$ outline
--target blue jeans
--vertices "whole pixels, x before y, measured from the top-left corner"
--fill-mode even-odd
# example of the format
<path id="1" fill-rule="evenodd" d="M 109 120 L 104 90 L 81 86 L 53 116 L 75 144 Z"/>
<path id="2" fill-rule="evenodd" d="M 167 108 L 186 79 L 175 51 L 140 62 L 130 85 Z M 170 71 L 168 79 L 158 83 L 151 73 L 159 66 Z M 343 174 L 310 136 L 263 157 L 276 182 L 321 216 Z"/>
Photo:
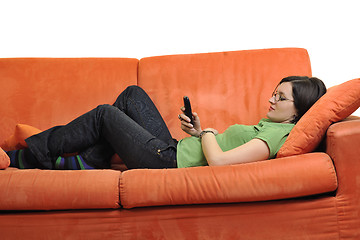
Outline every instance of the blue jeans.
<path id="1" fill-rule="evenodd" d="M 138 168 L 171 168 L 176 167 L 176 149 L 177 141 L 173 139 L 165 123 L 153 102 L 141 87 L 134 86 L 130 86 L 120 94 L 116 101 L 113 105 L 100 105 L 94 109 L 77 118 L 66 125 L 54 127 L 41 133 L 26 139 L 29 149 L 44 169 L 54 169 L 55 162 L 57 158 L 65 153 L 71 153 L 78 152 L 89 165 L 96 168 L 110 168 L 110 160 L 112 155 L 116 152 L 124 162 L 129 169 Z"/>

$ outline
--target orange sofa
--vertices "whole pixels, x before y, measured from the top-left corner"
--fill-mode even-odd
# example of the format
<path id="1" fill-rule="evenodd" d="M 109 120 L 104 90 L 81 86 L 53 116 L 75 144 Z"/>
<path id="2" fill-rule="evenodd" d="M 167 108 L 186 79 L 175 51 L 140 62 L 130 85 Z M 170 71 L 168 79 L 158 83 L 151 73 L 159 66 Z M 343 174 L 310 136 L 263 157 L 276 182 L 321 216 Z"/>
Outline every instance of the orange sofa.
<path id="1" fill-rule="evenodd" d="M 332 100 L 319 103 L 284 145 L 276 159 L 254 163 L 229 166 L 155 170 L 143 169 L 120 171 L 112 169 L 100 170 L 61 171 L 32 169 L 24 170 L 9 167 L 0 171 L 0 225 L 1 239 L 249 239 L 360 239 L 360 120 L 355 117 L 345 118 L 360 105 L 358 92 L 360 79 L 356 79 L 325 94 Z M 65 123 L 100 104 L 113 103 L 119 93 L 129 85 L 139 85 L 147 91 L 159 109 L 175 138 L 186 137 L 180 129 L 177 115 L 182 104 L 182 96 L 187 95 L 191 98 L 194 111 L 199 112 L 203 127 L 213 127 L 223 131 L 231 124 L 255 124 L 266 115 L 269 105 L 268 100 L 277 83 L 284 77 L 291 75 L 311 75 L 311 67 L 307 50 L 299 48 L 284 48 L 152 57 L 140 59 L 112 58 L 30 58 L 0 59 L 1 104 L 0 109 L 0 141 L 6 149 L 12 140 L 12 147 L 19 148 L 24 138 L 31 133 L 32 127 L 42 130 Z M 331 113 L 322 114 L 322 109 L 328 109 Z M 343 98 L 338 96 L 345 96 L 347 103 L 341 102 Z"/>

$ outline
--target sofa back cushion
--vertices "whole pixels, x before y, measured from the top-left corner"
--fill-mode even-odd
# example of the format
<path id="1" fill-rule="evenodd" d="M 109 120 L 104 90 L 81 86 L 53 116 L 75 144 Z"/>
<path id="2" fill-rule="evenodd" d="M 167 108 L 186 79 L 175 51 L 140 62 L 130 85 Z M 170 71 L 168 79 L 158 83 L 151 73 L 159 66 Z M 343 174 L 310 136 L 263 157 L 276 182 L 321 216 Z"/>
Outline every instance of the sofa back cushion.
<path id="1" fill-rule="evenodd" d="M 176 55 L 144 58 L 140 60 L 139 69 L 138 85 L 146 90 L 154 101 L 174 137 L 179 139 L 186 136 L 180 129 L 177 116 L 180 112 L 179 108 L 184 105 L 181 98 L 185 95 L 189 96 L 193 110 L 199 114 L 203 128 L 213 127 L 222 132 L 229 126 L 236 123 L 245 124 L 257 124 L 260 119 L 266 116 L 269 106 L 268 101 L 275 87 L 281 79 L 290 75 L 312 75 L 308 53 L 305 49 L 293 48 L 284 48 L 282 49 L 268 49 L 198 54 Z"/>
<path id="2" fill-rule="evenodd" d="M 16 124 L 21 123 L 30 125 L 40 129 L 44 130 L 55 125 L 64 124 L 100 104 L 108 103 L 111 104 L 115 101 L 118 94 L 128 86 L 137 84 L 137 73 L 138 59 L 112 58 L 28 58 L 6 59 L 0 59 L 0 114 L 0 120 L 1 124 L 0 133 L 0 144 L 13 133 Z"/>

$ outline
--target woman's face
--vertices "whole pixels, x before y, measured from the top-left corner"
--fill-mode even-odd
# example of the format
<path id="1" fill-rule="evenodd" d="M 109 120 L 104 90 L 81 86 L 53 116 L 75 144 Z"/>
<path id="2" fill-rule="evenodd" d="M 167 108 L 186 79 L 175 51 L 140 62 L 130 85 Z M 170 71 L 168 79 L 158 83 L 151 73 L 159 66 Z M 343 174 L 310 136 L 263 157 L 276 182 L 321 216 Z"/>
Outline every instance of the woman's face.
<path id="1" fill-rule="evenodd" d="M 293 120 L 296 115 L 296 109 L 294 105 L 294 101 L 292 93 L 292 84 L 289 82 L 285 82 L 281 84 L 280 84 L 274 94 L 269 100 L 270 104 L 271 104 L 269 110 L 267 114 L 267 116 L 271 121 L 279 123 L 289 123 Z"/>

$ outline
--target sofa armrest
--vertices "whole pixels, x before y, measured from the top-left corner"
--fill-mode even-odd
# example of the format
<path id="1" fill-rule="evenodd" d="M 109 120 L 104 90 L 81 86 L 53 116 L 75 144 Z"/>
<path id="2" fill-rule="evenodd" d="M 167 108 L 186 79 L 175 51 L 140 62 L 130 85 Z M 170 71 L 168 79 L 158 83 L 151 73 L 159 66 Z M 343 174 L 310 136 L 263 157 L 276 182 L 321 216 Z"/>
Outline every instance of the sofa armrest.
<path id="1" fill-rule="evenodd" d="M 329 156 L 324 153 L 311 153 L 307 154 L 252 163 L 227 166 L 201 167 L 186 168 L 180 169 L 158 169 L 154 170 L 144 169 L 138 169 L 126 171 L 122 173 L 120 183 L 120 191 L 121 205 L 125 208 L 129 208 L 145 206 L 214 203 L 247 202 L 281 199 L 305 196 L 333 191 L 337 189 L 337 180 L 335 170 L 332 162 Z"/>
<path id="2" fill-rule="evenodd" d="M 335 196 L 336 204 L 338 215 L 338 223 L 342 238 L 354 239 L 358 238 L 359 232 L 354 232 L 354 229 L 359 229 L 360 223 L 360 163 L 360 120 L 349 120 L 336 123 L 328 128 L 326 140 L 326 152 L 329 154 L 333 161 L 335 166 L 338 178 L 338 189 Z"/>
<path id="3" fill-rule="evenodd" d="M 360 120 L 356 120 L 356 118 L 336 123 L 330 126 L 327 132 L 326 141 L 326 151 L 332 159 L 334 163 L 336 170 L 339 184 L 337 194 L 345 194 L 347 193 L 352 195 L 357 193 L 357 199 L 360 199 L 360 137 Z"/>

